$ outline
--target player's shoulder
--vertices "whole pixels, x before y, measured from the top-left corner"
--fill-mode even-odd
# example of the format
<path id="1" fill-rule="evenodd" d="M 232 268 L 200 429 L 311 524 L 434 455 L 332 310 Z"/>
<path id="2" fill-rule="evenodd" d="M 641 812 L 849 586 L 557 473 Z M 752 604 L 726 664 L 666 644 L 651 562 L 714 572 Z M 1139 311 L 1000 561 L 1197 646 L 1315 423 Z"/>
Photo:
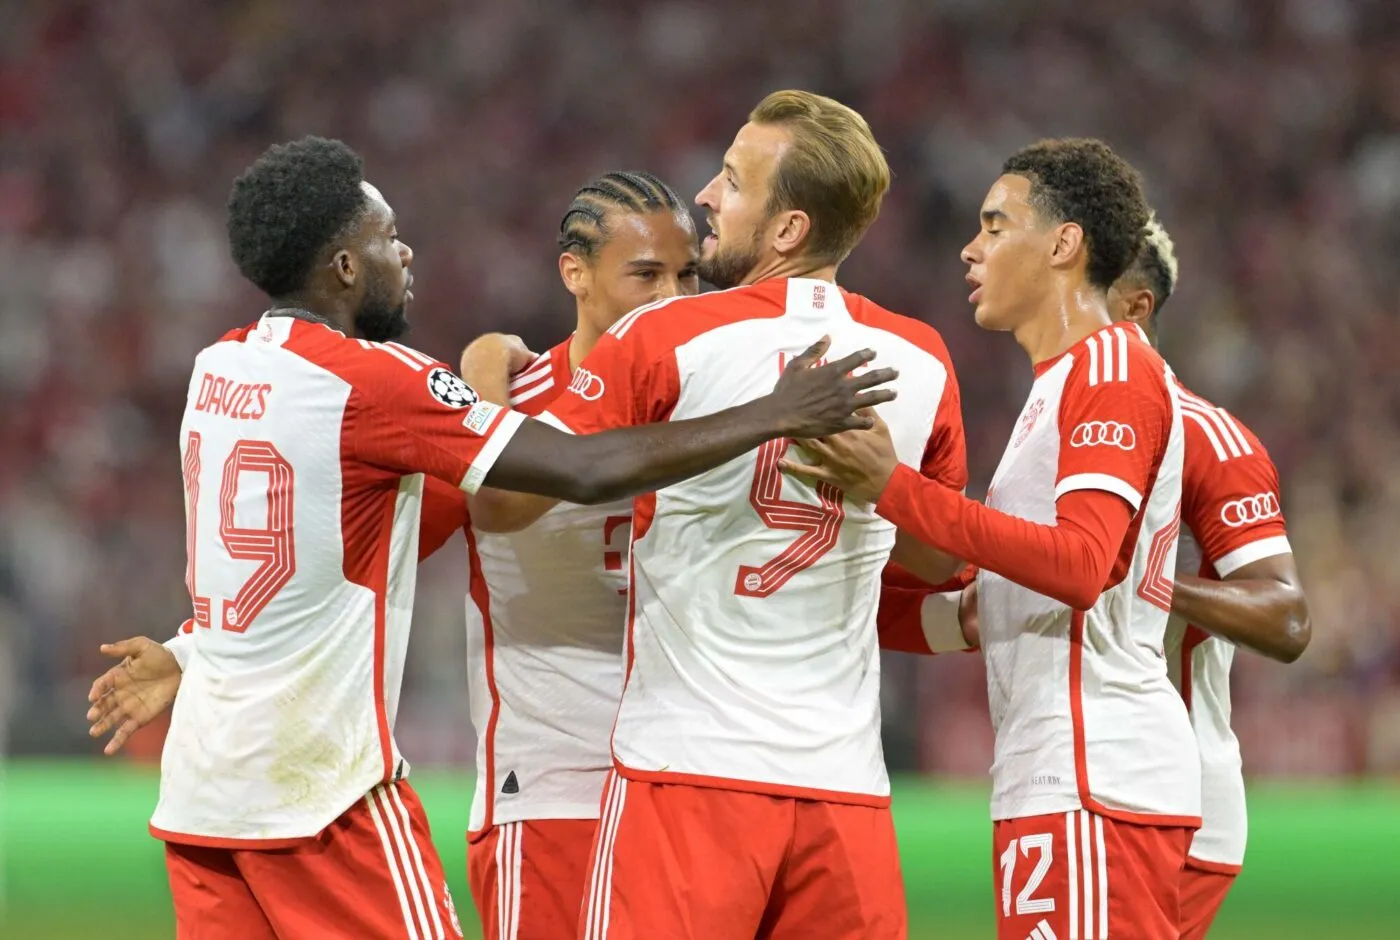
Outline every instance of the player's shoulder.
<path id="1" fill-rule="evenodd" d="M 1243 460 L 1273 465 L 1264 445 L 1247 425 L 1226 409 L 1191 391 L 1178 380 L 1174 385 L 1181 412 L 1188 465 L 1195 464 L 1208 468 Z"/>
<path id="2" fill-rule="evenodd" d="M 637 308 L 621 318 L 608 329 L 608 335 L 621 342 L 679 346 L 703 334 L 726 325 L 744 320 L 781 316 L 786 308 L 786 281 L 775 279 L 728 289 L 663 299 Z"/>
<path id="3" fill-rule="evenodd" d="M 1151 389 L 1160 394 L 1164 403 L 1169 401 L 1169 369 L 1159 353 L 1151 346 L 1141 328 L 1134 324 L 1119 322 L 1103 328 L 1091 334 L 1073 349 L 1071 366 L 1066 380 L 1068 385 L 1094 389 L 1132 388 Z"/>
<path id="4" fill-rule="evenodd" d="M 524 368 L 511 377 L 508 390 L 510 407 L 530 415 L 536 415 L 544 411 L 553 400 L 568 389 L 571 380 L 570 353 L 572 338 L 572 334 L 561 342 L 539 354 Z"/>
<path id="5" fill-rule="evenodd" d="M 936 328 L 922 320 L 892 311 L 862 295 L 842 289 L 841 293 L 848 313 L 854 321 L 868 328 L 896 336 L 937 359 L 952 371 L 951 357 L 942 336 Z"/>
<path id="6" fill-rule="evenodd" d="M 425 386 L 433 396 L 450 405 L 470 404 L 476 400 L 475 394 L 446 364 L 427 354 L 398 342 L 379 342 L 349 337 L 325 325 L 293 320 L 282 342 L 283 347 L 320 369 L 337 377 L 361 393 L 371 398 L 396 395 L 407 387 Z"/>

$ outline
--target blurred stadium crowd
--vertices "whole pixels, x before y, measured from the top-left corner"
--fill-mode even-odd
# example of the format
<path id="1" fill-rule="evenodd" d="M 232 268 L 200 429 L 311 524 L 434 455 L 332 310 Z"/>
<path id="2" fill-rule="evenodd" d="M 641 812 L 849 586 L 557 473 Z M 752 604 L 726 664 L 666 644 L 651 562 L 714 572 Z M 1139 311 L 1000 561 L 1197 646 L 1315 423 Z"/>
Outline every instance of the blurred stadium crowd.
<path id="1" fill-rule="evenodd" d="M 826 0 L 762 3 L 715 0 L 334 3 L 22 0 L 0 6 L 0 691 L 0 749 L 8 702 L 12 752 L 87 753 L 83 696 L 101 664 L 97 642 L 143 632 L 163 637 L 187 615 L 177 431 L 193 353 L 263 309 L 226 257 L 223 206 L 230 180 L 269 143 L 311 132 L 344 138 L 363 153 L 417 254 L 413 344 L 451 361 L 470 337 L 489 328 L 519 332 L 537 348 L 558 340 L 573 316 L 554 267 L 557 221 L 577 185 L 610 168 L 648 168 L 689 196 L 707 180 L 748 110 L 766 91 L 796 85 L 832 95 L 864 112 L 897 175 L 880 220 L 842 272 L 845 284 L 941 329 L 960 373 L 974 487 L 982 492 L 1030 380 L 1019 348 L 972 324 L 958 255 L 1002 156 L 1041 135 L 1103 135 L 1139 166 L 1182 260 L 1182 285 L 1163 315 L 1164 350 L 1190 387 L 1236 411 L 1268 445 L 1284 476 L 1286 512 L 1316 623 L 1312 647 L 1293 668 L 1242 655 L 1235 666 L 1236 719 L 1249 773 L 1400 773 L 1400 211 L 1400 5 L 1388 0 Z M 886 664 L 889 756 L 894 767 L 981 775 L 991 758 L 982 675 L 974 655 Z M 466 721 L 461 600 L 465 551 L 452 547 L 424 570 L 399 740 L 415 759 L 468 762 L 474 745 Z"/>

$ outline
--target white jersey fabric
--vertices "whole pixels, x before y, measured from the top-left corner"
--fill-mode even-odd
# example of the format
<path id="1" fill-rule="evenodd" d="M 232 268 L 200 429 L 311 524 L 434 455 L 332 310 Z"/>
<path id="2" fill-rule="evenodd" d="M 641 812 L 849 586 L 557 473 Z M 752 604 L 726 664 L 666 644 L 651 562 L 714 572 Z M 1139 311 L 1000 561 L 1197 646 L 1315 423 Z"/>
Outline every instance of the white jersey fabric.
<path id="1" fill-rule="evenodd" d="M 240 848 L 276 848 L 314 836 L 377 785 L 409 772 L 393 736 L 414 596 L 424 472 L 469 491 L 477 487 L 524 417 L 482 402 L 447 366 L 404 346 L 352 340 L 330 328 L 287 317 L 269 317 L 231 333 L 196 357 L 181 433 L 188 527 L 188 583 L 194 607 L 192 637 L 162 759 L 160 796 L 151 831 L 169 841 Z"/>
<path id="2" fill-rule="evenodd" d="M 778 440 L 707 473 L 635 501 L 626 679 L 612 740 L 616 770 L 629 779 L 698 785 L 880 806 L 888 803 L 889 789 L 880 740 L 879 663 L 875 617 L 880 579 L 895 538 L 894 526 L 829 486 L 813 487 L 783 474 L 776 465 L 789 444 Z M 827 281 L 777 280 L 643 307 L 617 322 L 575 373 L 569 390 L 544 417 L 576 432 L 703 416 L 770 392 L 787 361 L 825 334 L 832 336 L 831 360 L 867 346 L 878 351 L 877 365 L 899 367 L 898 400 L 880 407 L 901 461 L 960 489 L 965 483 L 965 458 L 956 384 L 944 344 L 931 326 L 893 314 Z"/>
<path id="3" fill-rule="evenodd" d="M 632 501 L 590 507 L 561 503 L 529 527 L 514 534 L 469 533 L 473 582 L 466 602 L 472 718 L 478 734 L 476 787 L 469 827 L 474 833 L 500 824 L 531 819 L 597 819 L 604 779 L 611 766 L 609 739 L 622 687 L 627 598 L 626 565 L 632 518 Z M 568 389 L 571 379 L 568 339 L 537 358 L 511 381 L 510 407 L 528 415 L 538 415 Z"/>

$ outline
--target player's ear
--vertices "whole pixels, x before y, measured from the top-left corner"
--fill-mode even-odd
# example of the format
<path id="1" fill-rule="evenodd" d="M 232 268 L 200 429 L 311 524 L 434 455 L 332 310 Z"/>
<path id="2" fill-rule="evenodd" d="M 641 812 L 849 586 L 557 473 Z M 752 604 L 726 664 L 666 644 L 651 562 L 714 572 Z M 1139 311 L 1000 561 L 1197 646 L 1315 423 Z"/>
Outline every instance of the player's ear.
<path id="1" fill-rule="evenodd" d="M 1083 252 L 1087 251 L 1083 229 L 1076 223 L 1068 222 L 1057 226 L 1054 230 L 1051 254 L 1051 265 L 1058 267 L 1069 267 L 1079 262 Z M 1083 260 L 1087 263 L 1087 257 Z"/>
<path id="2" fill-rule="evenodd" d="M 558 260 L 559 272 L 565 288 L 574 296 L 579 299 L 585 298 L 591 285 L 591 269 L 584 260 L 570 252 L 562 252 Z"/>
<path id="3" fill-rule="evenodd" d="M 1128 307 L 1124 317 L 1127 321 L 1142 325 L 1147 323 L 1155 309 L 1155 298 L 1151 290 L 1143 288 L 1132 292 L 1128 299 Z"/>
<path id="4" fill-rule="evenodd" d="M 337 279 L 344 288 L 352 288 L 358 275 L 358 263 L 353 253 L 347 249 L 341 248 L 334 253 L 331 262 L 331 268 Z"/>
<path id="5" fill-rule="evenodd" d="M 803 210 L 787 210 L 776 214 L 772 223 L 774 227 L 772 241 L 774 249 L 782 255 L 799 254 L 811 233 L 811 219 Z"/>

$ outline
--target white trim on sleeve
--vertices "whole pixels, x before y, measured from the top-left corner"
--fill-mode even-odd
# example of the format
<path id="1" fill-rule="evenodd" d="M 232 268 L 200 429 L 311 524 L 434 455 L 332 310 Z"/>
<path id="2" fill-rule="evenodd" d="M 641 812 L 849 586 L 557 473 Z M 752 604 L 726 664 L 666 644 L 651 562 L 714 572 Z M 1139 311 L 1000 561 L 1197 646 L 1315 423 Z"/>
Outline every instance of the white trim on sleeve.
<path id="1" fill-rule="evenodd" d="M 180 632 L 163 644 L 172 654 L 175 658 L 179 667 L 183 673 L 186 669 L 194 648 L 194 637 L 192 633 Z"/>
<path id="2" fill-rule="evenodd" d="M 1228 553 L 1213 562 L 1213 566 L 1219 576 L 1223 579 L 1243 567 L 1259 560 L 1284 554 L 1291 554 L 1292 550 L 1287 535 L 1278 535 L 1264 538 L 1251 542 Z"/>
<path id="3" fill-rule="evenodd" d="M 921 606 L 921 624 L 925 638 L 931 652 L 940 653 L 963 651 L 970 648 L 963 635 L 959 618 L 961 591 L 932 593 L 925 597 Z"/>
<path id="4" fill-rule="evenodd" d="M 550 411 L 546 411 L 537 416 L 537 420 L 554 428 L 569 434 L 576 434 L 572 429 Z"/>
<path id="5" fill-rule="evenodd" d="M 1142 504 L 1142 496 L 1134 487 L 1117 477 L 1108 474 L 1094 473 L 1082 473 L 1066 477 L 1057 484 L 1054 495 L 1057 500 L 1067 493 L 1082 490 L 1100 490 L 1115 494 L 1126 500 L 1136 513 Z"/>
<path id="6" fill-rule="evenodd" d="M 469 494 L 475 494 L 479 489 L 486 476 L 508 443 L 527 418 L 520 412 L 501 409 L 501 414 L 495 428 L 491 431 L 482 449 L 472 462 L 468 471 L 459 486 Z"/>

